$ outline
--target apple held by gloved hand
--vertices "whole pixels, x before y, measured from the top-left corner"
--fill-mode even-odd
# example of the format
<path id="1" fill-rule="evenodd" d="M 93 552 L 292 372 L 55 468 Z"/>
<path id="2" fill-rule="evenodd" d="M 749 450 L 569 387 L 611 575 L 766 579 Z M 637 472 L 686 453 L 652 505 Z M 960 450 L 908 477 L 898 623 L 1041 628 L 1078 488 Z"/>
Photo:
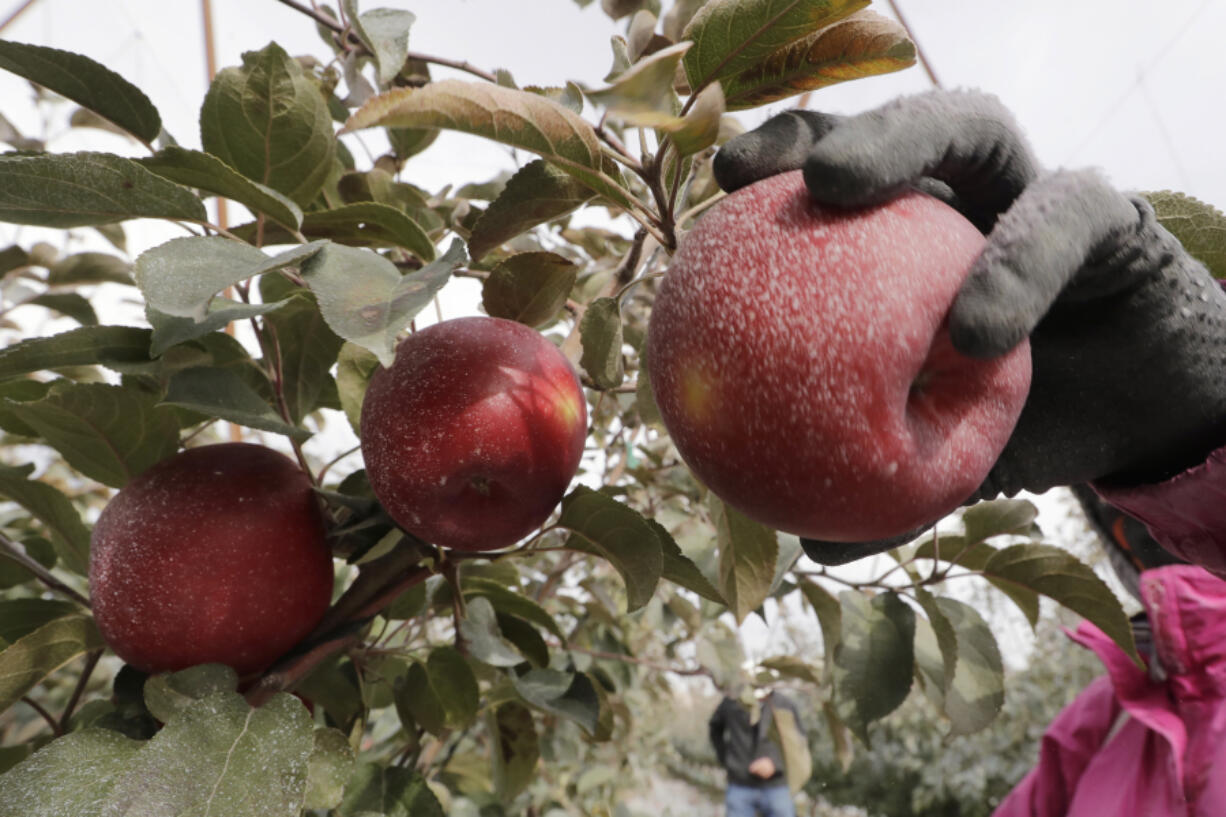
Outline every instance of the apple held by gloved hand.
<path id="1" fill-rule="evenodd" d="M 484 551 L 510 546 L 542 524 L 561 499 L 579 465 L 587 432 L 586 404 L 581 385 L 567 358 L 548 340 L 528 326 L 489 316 L 448 320 L 415 333 L 399 344 L 392 367 L 376 371 L 365 394 L 360 425 L 362 452 L 373 491 L 391 517 L 406 530 L 431 543 L 463 551 Z"/>
<path id="2" fill-rule="evenodd" d="M 311 632 L 329 605 L 333 582 L 333 565 L 318 499 L 306 474 L 288 458 L 262 446 L 233 442 L 185 450 L 153 466 L 126 485 L 106 506 L 92 532 L 90 582 L 93 610 L 101 635 L 122 659 L 144 672 L 174 671 L 202 663 L 224 663 L 243 676 L 262 670 Z"/>
<path id="3" fill-rule="evenodd" d="M 948 311 L 985 240 L 980 232 L 954 209 L 923 193 L 910 192 L 879 206 L 849 210 L 826 209 L 811 202 L 799 171 L 773 176 L 737 191 L 704 216 L 682 242 L 658 294 L 650 320 L 647 357 L 651 382 L 662 418 L 684 461 L 715 494 L 753 519 L 786 532 L 828 541 L 861 541 L 897 536 L 950 512 L 976 491 L 1006 444 L 1024 404 L 1030 381 L 1030 355 L 1025 341 L 998 358 L 970 358 L 953 349 L 947 323 Z"/>

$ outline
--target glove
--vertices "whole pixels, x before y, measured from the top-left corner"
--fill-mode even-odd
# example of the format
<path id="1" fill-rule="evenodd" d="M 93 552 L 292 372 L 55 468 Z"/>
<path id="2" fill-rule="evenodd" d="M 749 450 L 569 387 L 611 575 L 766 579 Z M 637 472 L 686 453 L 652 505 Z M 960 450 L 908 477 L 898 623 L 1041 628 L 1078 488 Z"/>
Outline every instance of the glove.
<path id="1" fill-rule="evenodd" d="M 915 186 L 955 206 L 987 236 L 987 243 L 950 310 L 951 338 L 957 350 L 974 357 L 995 357 L 1030 336 L 1033 371 L 1031 391 L 1012 436 L 984 483 L 964 504 L 1027 490 L 1038 494 L 1052 487 L 1090 482 L 1131 485 L 1160 481 L 1204 460 L 1209 451 L 1226 444 L 1226 292 L 1157 220 L 1144 199 L 1119 193 L 1094 171 L 1042 171 L 1009 113 L 992 97 L 972 92 L 934 92 L 899 99 L 869 113 L 843 118 L 805 111 L 787 112 L 728 142 L 715 159 L 716 180 L 730 191 L 774 173 L 801 168 L 812 198 L 828 206 L 855 207 L 882 201 Z M 829 543 L 801 540 L 809 556 L 822 564 L 841 564 L 907 542 L 931 525 L 888 540 L 864 543 Z"/>

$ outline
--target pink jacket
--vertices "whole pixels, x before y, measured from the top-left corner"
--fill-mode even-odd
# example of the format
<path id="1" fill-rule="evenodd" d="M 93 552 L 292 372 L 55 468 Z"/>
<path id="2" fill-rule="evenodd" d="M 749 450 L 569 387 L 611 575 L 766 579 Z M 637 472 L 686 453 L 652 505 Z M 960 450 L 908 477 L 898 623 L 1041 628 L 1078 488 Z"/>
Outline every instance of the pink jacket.
<path id="1" fill-rule="evenodd" d="M 1070 637 L 1094 651 L 1105 665 L 1108 674 L 1095 680 L 1050 724 L 1042 740 L 1038 764 L 997 808 L 992 817 L 1223 817 L 1226 813 L 1226 582 L 1193 565 L 1171 565 L 1141 574 L 1141 592 L 1150 620 L 1155 651 L 1168 677 L 1158 682 L 1136 666 L 1101 630 L 1085 621 Z"/>

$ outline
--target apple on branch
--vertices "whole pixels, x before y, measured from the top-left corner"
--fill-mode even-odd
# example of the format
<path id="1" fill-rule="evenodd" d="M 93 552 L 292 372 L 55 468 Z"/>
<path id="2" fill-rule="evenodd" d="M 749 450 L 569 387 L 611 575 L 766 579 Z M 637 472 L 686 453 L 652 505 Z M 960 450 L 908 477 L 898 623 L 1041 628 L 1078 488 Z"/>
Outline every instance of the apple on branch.
<path id="1" fill-rule="evenodd" d="M 392 367 L 377 370 L 365 395 L 360 423 L 362 452 L 371 487 L 388 513 L 399 525 L 425 541 L 461 551 L 484 551 L 510 546 L 540 526 L 558 504 L 578 468 L 587 432 L 586 404 L 579 380 L 566 357 L 540 333 L 514 321 L 489 317 L 467 317 L 445 321 L 412 334 L 399 344 Z"/>
<path id="2" fill-rule="evenodd" d="M 715 494 L 750 517 L 779 530 L 826 541 L 870 541 L 895 536 L 942 517 L 975 493 L 1008 440 L 1028 394 L 1031 370 L 1028 342 L 995 359 L 975 359 L 953 349 L 946 317 L 961 284 L 984 245 L 984 237 L 954 209 L 921 192 L 909 192 L 881 206 L 848 211 L 823 208 L 810 200 L 799 171 L 774 176 L 739 190 L 710 210 L 683 240 L 662 283 L 650 318 L 647 343 L 650 379 L 663 421 L 683 460 Z"/>
<path id="3" fill-rule="evenodd" d="M 145 672 L 172 671 L 211 661 L 229 665 L 243 676 L 263 670 L 313 630 L 331 602 L 333 564 L 319 501 L 306 474 L 292 460 L 270 449 L 247 443 L 226 443 L 187 449 L 159 463 L 132 480 L 107 504 L 92 532 L 90 578 L 93 612 L 104 639 L 124 661 Z"/>

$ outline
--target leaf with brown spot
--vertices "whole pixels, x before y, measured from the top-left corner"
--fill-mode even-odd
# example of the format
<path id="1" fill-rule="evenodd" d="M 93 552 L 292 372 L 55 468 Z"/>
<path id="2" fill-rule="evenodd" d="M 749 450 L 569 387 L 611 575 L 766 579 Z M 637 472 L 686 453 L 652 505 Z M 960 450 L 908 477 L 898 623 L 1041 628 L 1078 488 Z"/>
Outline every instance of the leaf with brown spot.
<path id="1" fill-rule="evenodd" d="M 849 80 L 901 70 L 914 64 L 916 59 L 915 46 L 900 23 L 864 9 L 801 40 L 787 45 L 752 67 L 724 80 L 724 87 L 728 110 L 740 110 L 770 103 L 804 92 Z"/>

